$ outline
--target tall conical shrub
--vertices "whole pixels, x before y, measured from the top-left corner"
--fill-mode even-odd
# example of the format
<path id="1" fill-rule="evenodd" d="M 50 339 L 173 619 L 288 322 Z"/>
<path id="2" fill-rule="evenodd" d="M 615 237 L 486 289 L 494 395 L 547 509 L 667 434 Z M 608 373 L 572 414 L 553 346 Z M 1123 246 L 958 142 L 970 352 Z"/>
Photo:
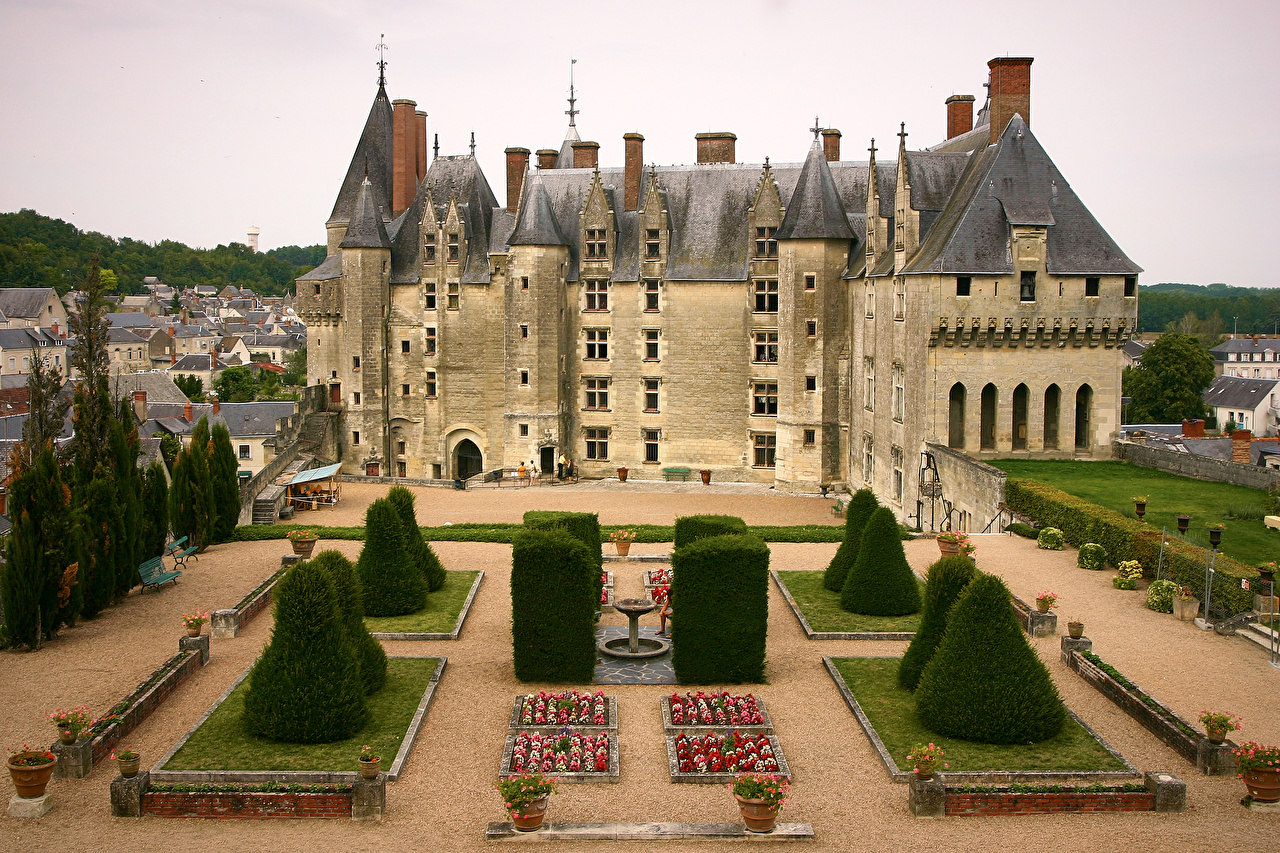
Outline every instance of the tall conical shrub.
<path id="1" fill-rule="evenodd" d="M 225 423 L 219 422 L 213 425 L 211 436 L 211 452 L 209 456 L 210 485 L 216 516 L 213 525 L 213 542 L 227 541 L 237 526 L 241 509 L 238 469 L 239 463 L 233 448 L 228 428 Z"/>
<path id="2" fill-rule="evenodd" d="M 881 507 L 872 512 L 863 529 L 856 560 L 841 592 L 841 606 L 845 611 L 867 615 L 896 616 L 919 612 L 921 605 L 917 580 L 906 560 L 895 517 L 889 508 Z"/>
<path id="3" fill-rule="evenodd" d="M 1012 611 L 1009 590 L 998 577 L 981 574 L 970 583 L 951 609 L 944 637 L 924 670 L 915 693 L 918 718 L 928 729 L 943 735 L 992 744 L 1036 743 L 1058 735 L 1066 721 L 1066 712 L 1049 672 L 1029 643 Z"/>
<path id="4" fill-rule="evenodd" d="M 162 555 L 169 536 L 169 513 L 168 486 L 162 466 L 159 461 L 154 461 L 146 470 L 143 480 L 143 508 L 141 542 L 141 561 Z"/>
<path id="5" fill-rule="evenodd" d="M 971 559 L 963 555 L 945 556 L 928 569 L 920 625 L 905 653 L 898 671 L 898 684 L 909 690 L 915 690 L 926 665 L 935 652 L 945 633 L 950 609 L 976 574 L 976 567 Z"/>
<path id="6" fill-rule="evenodd" d="M 846 509 L 844 538 L 832 560 L 825 572 L 823 582 L 825 589 L 840 593 L 857 558 L 862 532 L 869 517 L 879 504 L 872 491 L 864 488 L 856 492 L 852 497 Z"/>
<path id="7" fill-rule="evenodd" d="M 270 643 L 252 670 L 242 721 L 250 733 L 289 743 L 324 743 L 347 739 L 364 728 L 370 718 L 360 668 L 340 614 L 333 585 L 324 569 L 309 561 L 293 567 L 275 586 L 275 622 Z"/>
<path id="8" fill-rule="evenodd" d="M 358 571 L 364 592 L 364 614 L 371 616 L 394 616 L 416 612 L 424 607 L 427 601 L 427 585 L 418 566 L 414 565 L 407 550 L 402 521 L 393 504 L 385 497 L 373 502 L 365 512 L 366 540 L 358 561 Z"/>
<path id="9" fill-rule="evenodd" d="M 377 639 L 372 636 L 364 624 L 363 591 L 355 566 L 340 551 L 326 549 L 310 561 L 326 572 L 333 586 L 339 611 L 350 642 L 357 658 L 366 692 L 371 694 L 384 687 L 388 660 L 385 651 Z"/>
<path id="10" fill-rule="evenodd" d="M 419 568 L 430 593 L 442 588 L 446 580 L 445 570 L 430 545 L 422 536 L 417 520 L 415 506 L 415 498 L 412 492 L 403 486 L 394 486 L 387 492 L 387 497 L 395 507 L 403 525 L 407 546 L 412 562 Z"/>

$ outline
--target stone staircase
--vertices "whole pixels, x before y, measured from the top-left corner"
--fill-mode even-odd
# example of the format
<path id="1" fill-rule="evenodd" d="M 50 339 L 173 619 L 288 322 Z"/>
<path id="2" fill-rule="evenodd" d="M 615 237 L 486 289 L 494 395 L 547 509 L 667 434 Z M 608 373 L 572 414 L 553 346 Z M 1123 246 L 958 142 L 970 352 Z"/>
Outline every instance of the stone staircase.
<path id="1" fill-rule="evenodd" d="M 309 412 L 306 416 L 298 437 L 299 445 L 305 450 L 314 452 L 323 447 L 327 435 L 333 422 L 338 418 L 338 414 L 333 412 Z"/>
<path id="2" fill-rule="evenodd" d="M 1276 637 L 1276 632 L 1262 623 L 1254 622 L 1241 626 L 1236 632 L 1236 636 L 1243 638 L 1259 646 L 1269 652 Z"/>
<path id="3" fill-rule="evenodd" d="M 273 483 L 264 488 L 254 500 L 252 524 L 275 524 L 285 501 L 286 486 Z M 300 455 L 288 465 L 277 479 L 286 483 L 298 472 L 314 466 L 315 457 L 308 453 Z"/>

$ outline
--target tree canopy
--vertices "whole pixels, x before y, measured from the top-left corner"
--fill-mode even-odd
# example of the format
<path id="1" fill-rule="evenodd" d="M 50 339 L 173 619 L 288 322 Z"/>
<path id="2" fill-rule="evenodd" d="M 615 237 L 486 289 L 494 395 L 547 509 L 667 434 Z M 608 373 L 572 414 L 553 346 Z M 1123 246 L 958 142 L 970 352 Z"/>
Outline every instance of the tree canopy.
<path id="1" fill-rule="evenodd" d="M 1180 423 L 1183 419 L 1202 418 L 1207 410 L 1202 396 L 1204 389 L 1213 383 L 1215 373 L 1213 357 L 1198 339 L 1189 335 L 1171 333 L 1162 336 L 1148 347 L 1139 364 L 1125 370 L 1123 378 L 1123 394 L 1132 398 L 1125 417 L 1126 423 Z"/>

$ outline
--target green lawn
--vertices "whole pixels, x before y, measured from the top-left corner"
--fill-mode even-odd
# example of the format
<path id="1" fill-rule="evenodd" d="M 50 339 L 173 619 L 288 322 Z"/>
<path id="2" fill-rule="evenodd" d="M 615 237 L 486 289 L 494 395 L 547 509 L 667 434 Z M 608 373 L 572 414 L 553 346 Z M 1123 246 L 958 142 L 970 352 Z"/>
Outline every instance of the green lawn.
<path id="1" fill-rule="evenodd" d="M 326 744 L 285 744 L 244 732 L 241 721 L 249 679 L 245 679 L 203 724 L 165 766 L 166 770 L 270 770 L 293 771 L 355 771 L 362 745 L 373 745 L 383 758 L 383 766 L 388 767 L 394 759 L 438 662 L 437 658 L 391 658 L 388 663 L 387 680 L 383 689 L 369 698 L 371 721 L 363 731 L 349 739 Z"/>
<path id="2" fill-rule="evenodd" d="M 385 617 L 365 617 L 366 628 L 372 633 L 451 633 L 478 571 L 446 571 L 446 584 L 439 590 L 429 595 L 427 607 L 418 612 L 401 616 Z"/>
<path id="3" fill-rule="evenodd" d="M 871 616 L 850 613 L 841 609 L 839 601 L 840 595 L 825 588 L 822 583 L 824 571 L 779 571 L 779 576 L 815 632 L 913 632 L 917 630 L 920 619 L 920 613 L 897 617 Z M 918 583 L 923 597 L 924 584 Z"/>
<path id="4" fill-rule="evenodd" d="M 1280 558 L 1280 531 L 1266 529 L 1261 519 L 1234 519 L 1229 514 L 1232 509 L 1250 508 L 1259 514 L 1271 502 L 1265 492 L 1231 484 L 1203 481 L 1170 474 L 1120 461 L 1083 462 L 1010 460 L 995 460 L 990 463 L 1013 477 L 1037 480 L 1094 503 L 1136 519 L 1131 497 L 1144 494 L 1150 499 L 1144 521 L 1157 528 L 1165 526 L 1173 536 L 1177 535 L 1176 514 L 1190 514 L 1192 518 L 1187 540 L 1208 548 L 1206 522 L 1220 522 L 1226 525 L 1220 548 L 1229 556 L 1250 566 Z"/>
<path id="5" fill-rule="evenodd" d="M 1071 717 L 1059 736 L 1038 744 L 1005 746 L 976 743 L 938 735 L 924 728 L 917 720 L 913 695 L 896 684 L 899 658 L 836 658 L 835 665 L 900 769 L 908 772 L 912 766 L 905 758 L 916 744 L 933 742 L 944 748 L 951 771 L 1073 771 L 1096 770 L 1123 771 L 1128 769 Z"/>

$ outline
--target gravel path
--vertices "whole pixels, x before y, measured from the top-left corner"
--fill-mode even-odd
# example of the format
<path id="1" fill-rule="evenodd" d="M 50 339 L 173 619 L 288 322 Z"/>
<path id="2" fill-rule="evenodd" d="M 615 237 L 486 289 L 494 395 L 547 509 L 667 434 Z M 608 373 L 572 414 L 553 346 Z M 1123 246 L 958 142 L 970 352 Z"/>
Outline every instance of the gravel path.
<path id="1" fill-rule="evenodd" d="M 784 819 L 812 822 L 819 850 L 909 850 L 924 843 L 943 850 L 993 850 L 1025 844 L 1029 835 L 1089 851 L 1144 849 L 1193 850 L 1209 842 L 1222 849 L 1273 849 L 1278 817 L 1251 813 L 1237 805 L 1244 788 L 1237 779 L 1203 777 L 1058 662 L 1058 638 L 1033 640 L 1070 706 L 1140 769 L 1169 769 L 1188 782 L 1189 811 L 1181 815 L 1066 815 L 915 822 L 906 809 L 906 786 L 892 784 L 820 663 L 823 655 L 899 655 L 905 643 L 807 642 L 776 589 L 770 589 L 769 684 L 752 689 L 767 702 L 796 781 Z M 100 765 L 88 779 L 51 782 L 55 809 L 39 821 L 0 817 L 0 850 L 96 851 L 116 847 L 184 853 L 216 848 L 313 851 L 319 844 L 342 850 L 485 849 L 485 824 L 505 818 L 493 789 L 512 701 L 517 694 L 547 686 L 515 682 L 510 657 L 509 547 L 501 544 L 436 543 L 437 551 L 448 569 L 485 569 L 486 577 L 459 642 L 387 642 L 390 655 L 450 657 L 444 680 L 403 777 L 388 790 L 388 812 L 382 823 L 117 819 L 109 817 L 110 766 Z M 1280 673 L 1268 666 L 1263 652 L 1239 639 L 1217 637 L 1143 608 L 1141 593 L 1112 590 L 1109 572 L 1091 573 L 1074 567 L 1075 552 L 1039 552 L 1031 541 L 1005 536 L 977 536 L 979 567 L 1002 576 L 1024 601 L 1046 588 L 1061 594 L 1060 620 L 1081 618 L 1102 657 L 1188 718 L 1205 708 L 1229 710 L 1245 719 L 1244 738 L 1280 742 Z M 9 748 L 52 741 L 48 710 L 84 703 L 101 714 L 176 651 L 180 613 L 231 606 L 277 567 L 283 541 L 214 546 L 186 571 L 177 587 L 129 598 L 94 621 L 77 626 L 36 654 L 0 652 L 0 744 Z M 782 496 L 755 486 L 587 483 L 567 487 L 473 491 L 417 490 L 420 522 L 518 521 L 527 508 L 597 511 L 604 523 L 671 523 L 679 514 L 732 513 L 758 524 L 833 523 L 829 499 Z M 609 687 L 619 704 L 622 781 L 615 785 L 568 785 L 552 800 L 552 821 L 737 821 L 736 807 L 722 786 L 668 785 L 658 701 L 669 687 Z M 151 765 L 255 658 L 269 636 L 271 619 L 264 614 L 236 639 L 214 641 L 211 662 L 127 739 Z M 386 487 L 344 484 L 342 504 L 297 518 L 295 524 L 361 524 L 364 508 Z M 773 544 L 772 566 L 782 571 L 824 568 L 836 545 Z M 613 564 L 619 595 L 642 595 L 641 565 Z M 911 565 L 923 570 L 938 554 L 932 541 L 906 543 Z M 360 542 L 320 544 L 357 556 Z M 662 553 L 669 545 L 635 545 L 632 553 Z M 622 843 L 599 843 L 593 850 L 633 849 Z"/>

